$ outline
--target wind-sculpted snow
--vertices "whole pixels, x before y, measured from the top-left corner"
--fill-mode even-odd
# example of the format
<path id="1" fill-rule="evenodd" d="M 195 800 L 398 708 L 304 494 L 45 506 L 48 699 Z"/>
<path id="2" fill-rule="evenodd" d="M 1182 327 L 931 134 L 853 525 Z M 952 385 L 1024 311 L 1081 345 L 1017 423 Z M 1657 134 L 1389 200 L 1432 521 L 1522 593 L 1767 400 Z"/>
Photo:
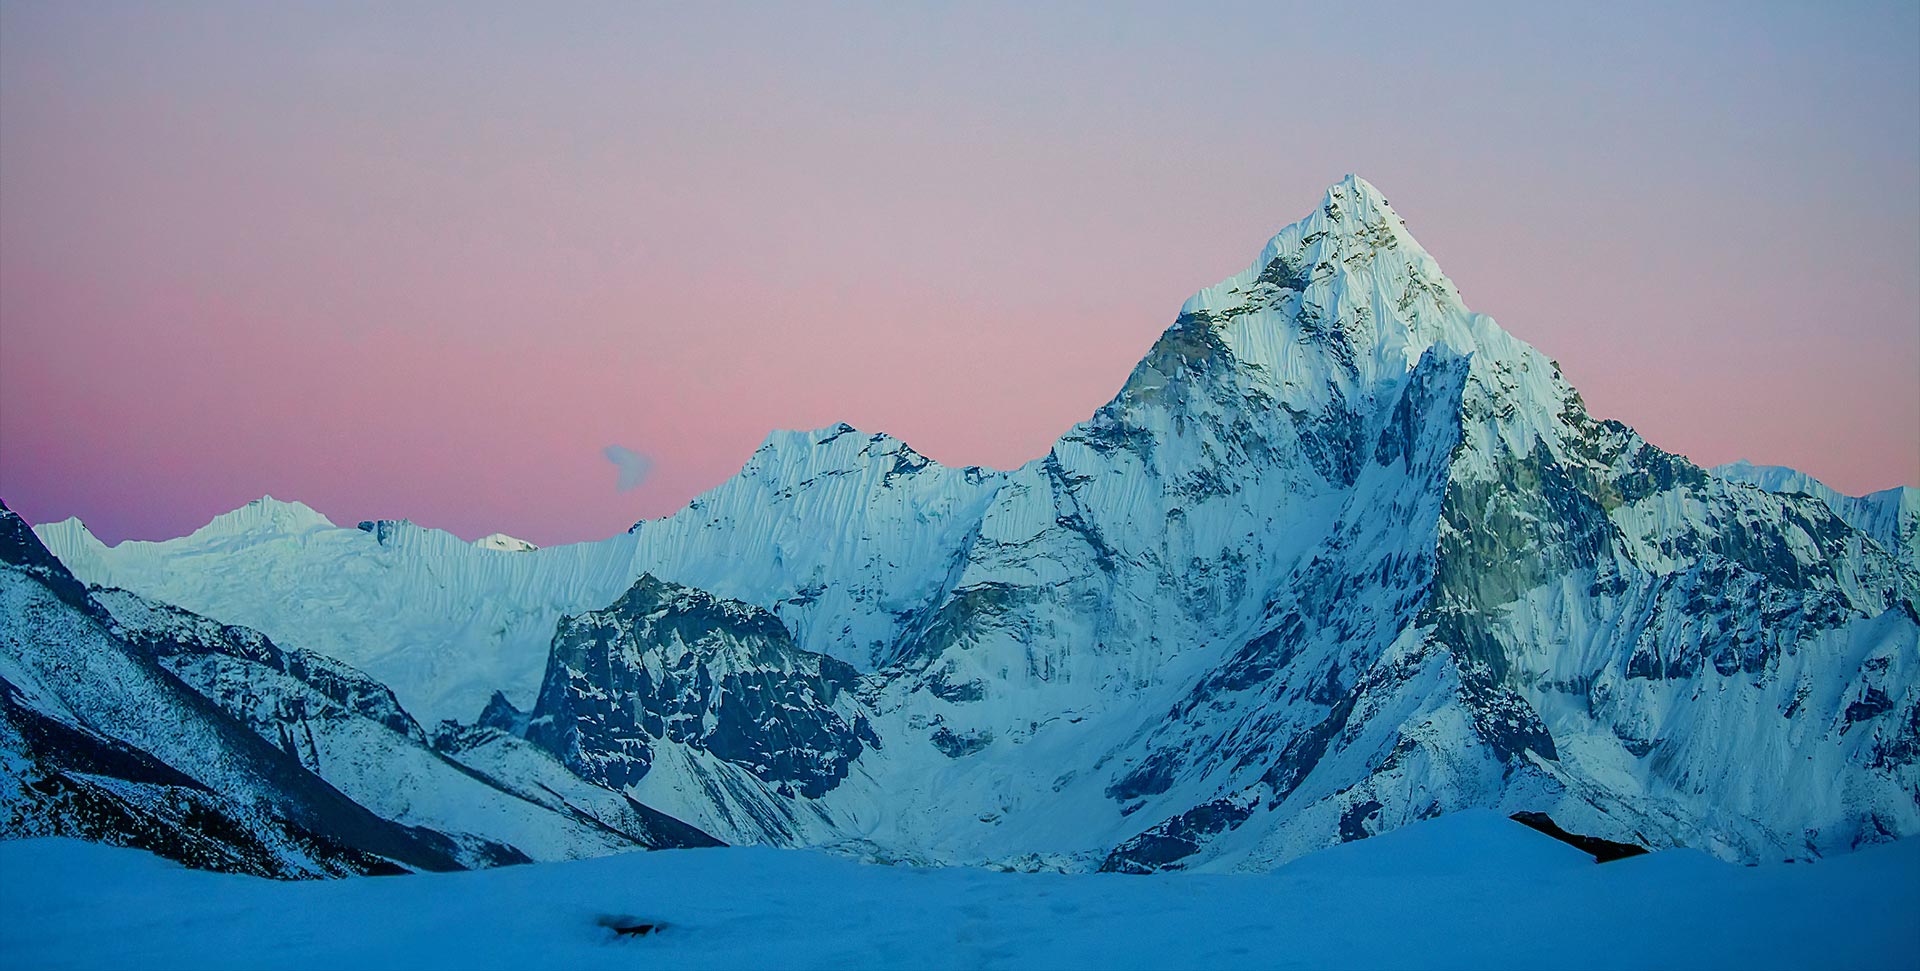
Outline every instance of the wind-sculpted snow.
<path id="1" fill-rule="evenodd" d="M 546 673 L 572 711 L 572 742 L 527 730 L 581 770 L 730 842 L 829 843 L 870 858 L 1076 869 L 1264 868 L 1314 849 L 1464 807 L 1545 811 L 1572 829 L 1625 843 L 1695 846 L 1742 861 L 1815 856 L 1920 830 L 1920 576 L 1912 560 L 1912 490 L 1865 504 L 1750 487 L 1707 472 L 1588 412 L 1555 363 L 1469 308 L 1377 190 L 1350 176 L 1233 277 L 1194 296 L 1113 398 L 1036 460 L 1009 472 L 941 467 L 894 439 L 841 427 L 773 434 L 737 475 L 678 512 L 602 543 L 504 553 L 398 521 L 337 530 L 306 508 L 263 500 L 179 541 L 103 547 L 74 522 L 44 528 L 50 546 L 87 581 L 125 587 L 353 664 L 432 718 L 478 716 L 510 735 Z M 654 632 L 616 604 L 644 574 L 744 605 Z"/>

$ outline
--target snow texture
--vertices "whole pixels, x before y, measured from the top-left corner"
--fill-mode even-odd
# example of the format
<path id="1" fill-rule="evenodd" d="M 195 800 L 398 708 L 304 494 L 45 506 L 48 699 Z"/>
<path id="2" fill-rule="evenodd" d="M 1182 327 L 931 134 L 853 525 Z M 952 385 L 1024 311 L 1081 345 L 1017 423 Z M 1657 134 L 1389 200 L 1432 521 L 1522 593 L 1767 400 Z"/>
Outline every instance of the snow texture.
<path id="1" fill-rule="evenodd" d="M 1756 486 L 1769 492 L 1806 495 L 1820 500 L 1845 521 L 1900 557 L 1910 566 L 1920 569 L 1920 488 L 1899 486 L 1856 497 L 1844 495 L 1809 475 L 1787 467 L 1756 465 L 1745 460 L 1716 467 L 1711 471 L 1723 478 Z"/>
<path id="2" fill-rule="evenodd" d="M 1577 851 L 1491 813 L 1470 810 L 1312 855 L 1269 874 L 1135 877 L 872 866 L 811 852 L 762 849 L 681 850 L 464 873 L 290 884 L 185 870 L 141 853 L 60 839 L 0 843 L 0 953 L 21 967 L 432 968 L 632 967 L 637 968 L 960 968 L 1511 967 L 1548 968 L 1910 968 L 1916 943 L 1911 917 L 1920 910 L 1920 843 L 1908 841 L 1814 864 L 1737 867 L 1688 851 L 1667 851 L 1598 866 Z M 621 936 L 605 925 L 659 924 L 646 936 Z"/>

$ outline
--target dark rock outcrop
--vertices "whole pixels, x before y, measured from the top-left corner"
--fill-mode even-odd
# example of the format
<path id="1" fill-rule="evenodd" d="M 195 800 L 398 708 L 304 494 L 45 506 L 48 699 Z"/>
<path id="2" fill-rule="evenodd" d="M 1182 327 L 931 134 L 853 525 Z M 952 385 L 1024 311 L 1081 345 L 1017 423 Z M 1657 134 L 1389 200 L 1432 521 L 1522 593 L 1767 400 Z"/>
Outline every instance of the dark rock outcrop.
<path id="1" fill-rule="evenodd" d="M 648 575 L 607 608 L 563 619 L 557 628 L 540 694 L 526 729 L 527 738 L 553 752 L 583 777 L 618 789 L 636 783 L 651 770 L 659 746 L 678 745 L 744 767 L 762 781 L 786 793 L 816 798 L 837 787 L 873 736 L 850 691 L 859 675 L 846 663 L 799 649 L 776 617 L 760 608 L 663 581 Z"/>
<path id="2" fill-rule="evenodd" d="M 1636 844 L 1620 842 L 1569 832 L 1562 828 L 1545 812 L 1521 811 L 1512 814 L 1510 818 L 1530 828 L 1575 847 L 1593 856 L 1598 864 L 1649 853 L 1648 848 Z"/>

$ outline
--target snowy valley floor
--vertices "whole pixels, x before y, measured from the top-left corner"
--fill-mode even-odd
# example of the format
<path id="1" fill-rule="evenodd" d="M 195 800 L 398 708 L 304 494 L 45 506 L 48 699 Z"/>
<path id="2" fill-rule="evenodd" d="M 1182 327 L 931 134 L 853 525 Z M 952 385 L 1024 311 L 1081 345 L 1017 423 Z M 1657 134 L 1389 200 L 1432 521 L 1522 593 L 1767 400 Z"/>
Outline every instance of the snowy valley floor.
<path id="1" fill-rule="evenodd" d="M 185 870 L 140 852 L 62 840 L 0 842 L 0 966 L 170 968 L 925 967 L 1409 967 L 1914 968 L 1920 960 L 1920 841 L 1911 840 L 1809 865 L 1731 866 L 1690 851 L 1671 851 L 1605 864 L 1491 813 L 1468 811 L 1325 851 L 1265 875 L 1118 876 L 1003 873 L 874 866 L 817 853 L 758 849 L 672 851 L 458 874 L 286 883 Z M 657 935 L 622 938 L 601 925 L 603 917 L 665 922 Z"/>

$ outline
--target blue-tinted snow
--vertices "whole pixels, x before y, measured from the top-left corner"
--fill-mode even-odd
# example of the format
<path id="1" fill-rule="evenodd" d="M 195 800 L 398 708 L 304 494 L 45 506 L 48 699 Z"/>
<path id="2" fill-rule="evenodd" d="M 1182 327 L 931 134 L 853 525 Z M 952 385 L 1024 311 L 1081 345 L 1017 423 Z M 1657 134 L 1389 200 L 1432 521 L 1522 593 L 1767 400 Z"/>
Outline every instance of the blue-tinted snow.
<path id="1" fill-rule="evenodd" d="M 1738 867 L 1690 851 L 1668 851 L 1605 865 L 1492 813 L 1470 810 L 1318 853 L 1263 875 L 1063 875 L 873 866 L 812 852 L 763 849 L 668 851 L 468 873 L 289 884 L 184 870 L 139 852 L 56 839 L 0 843 L 0 962 L 10 967 L 313 967 L 394 968 L 673 967 L 1673 967 L 1913 967 L 1920 948 L 1920 841 L 1906 841 L 1812 864 Z M 609 915 L 667 923 L 655 937 L 618 938 L 598 922 Z"/>

